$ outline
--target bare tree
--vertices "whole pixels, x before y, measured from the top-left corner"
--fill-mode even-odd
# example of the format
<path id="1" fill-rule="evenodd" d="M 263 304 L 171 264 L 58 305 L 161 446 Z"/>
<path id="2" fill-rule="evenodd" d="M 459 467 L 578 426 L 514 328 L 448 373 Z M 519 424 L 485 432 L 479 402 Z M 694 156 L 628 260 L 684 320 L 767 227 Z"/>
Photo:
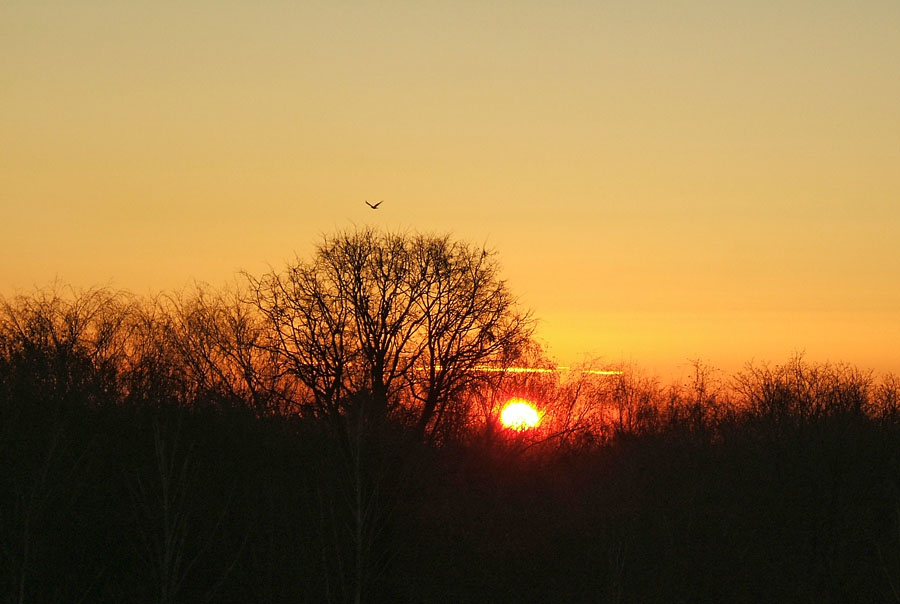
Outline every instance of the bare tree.
<path id="1" fill-rule="evenodd" d="M 420 292 L 416 305 L 422 322 L 421 336 L 415 356 L 418 371 L 407 373 L 412 385 L 411 394 L 421 405 L 418 417 L 418 428 L 423 434 L 438 427 L 449 404 L 459 399 L 462 392 L 476 381 L 491 376 L 476 369 L 488 362 L 503 364 L 518 356 L 530 339 L 532 330 L 529 315 L 515 311 L 515 301 L 499 274 L 499 267 L 494 253 L 451 240 L 448 236 L 415 238 L 414 245 L 417 284 Z"/>
<path id="2" fill-rule="evenodd" d="M 80 406 L 106 405 L 117 400 L 117 370 L 124 354 L 125 328 L 132 300 L 127 295 L 104 289 L 78 291 L 55 284 L 30 296 L 20 295 L 11 300 L 0 297 L 0 457 L 4 478 L 0 494 L 0 561 L 11 583 L 9 602 L 25 602 L 33 598 L 37 562 L 52 549 L 50 510 L 75 501 L 79 489 L 78 471 L 91 460 L 92 445 L 79 442 L 76 436 Z M 60 583 L 58 593 L 65 594 L 71 587 Z"/>
<path id="3" fill-rule="evenodd" d="M 383 417 L 403 410 L 424 437 L 433 432 L 453 398 L 477 377 L 475 367 L 513 356 L 531 335 L 532 325 L 529 314 L 517 310 L 516 301 L 499 275 L 499 267 L 494 252 L 450 240 L 448 236 L 410 235 L 363 229 L 326 237 L 309 261 L 298 260 L 281 273 L 271 272 L 258 279 L 249 276 L 253 300 L 272 328 L 269 347 L 280 354 L 293 374 L 310 389 L 318 411 L 330 415 L 344 415 L 348 401 L 367 400 L 370 417 Z"/>
<path id="4" fill-rule="evenodd" d="M 235 286 L 215 292 L 203 284 L 196 284 L 191 290 L 164 298 L 165 313 L 169 318 L 168 328 L 181 365 L 188 376 L 189 381 L 207 397 L 211 396 L 230 401 L 248 405 L 260 414 L 282 411 L 292 392 L 291 382 L 284 379 L 277 354 L 261 345 L 267 326 L 256 307 L 247 303 L 245 293 Z"/>
<path id="5" fill-rule="evenodd" d="M 494 253 L 451 241 L 449 237 L 388 233 L 364 229 L 327 236 L 309 261 L 298 260 L 281 273 L 271 272 L 258 279 L 249 276 L 251 299 L 269 325 L 266 348 L 280 357 L 282 365 L 310 390 L 314 411 L 333 420 L 340 437 L 339 457 L 344 468 L 336 485 L 320 484 L 319 492 L 341 504 L 342 514 L 323 499 L 321 510 L 334 530 L 332 570 L 342 580 L 338 587 L 346 599 L 361 603 L 385 568 L 389 553 L 377 545 L 396 501 L 407 456 L 393 457 L 390 432 L 382 422 L 390 417 L 405 421 L 424 439 L 433 435 L 453 402 L 463 399 L 464 390 L 479 380 L 478 366 L 512 358 L 531 335 L 530 316 L 517 310 L 515 300 L 500 277 Z"/>
<path id="6" fill-rule="evenodd" d="M 193 442 L 185 446 L 182 426 L 183 414 L 178 411 L 168 417 L 153 416 L 152 421 L 153 451 L 147 467 L 130 470 L 128 484 L 134 508 L 137 540 L 133 544 L 134 552 L 145 568 L 159 604 L 167 604 L 181 600 L 182 589 L 194 566 L 212 545 L 230 510 L 232 497 L 226 498 L 217 514 L 203 522 L 196 511 L 198 470 Z M 218 576 L 206 590 L 204 601 L 210 601 L 232 570 L 246 543 L 246 538 Z"/>

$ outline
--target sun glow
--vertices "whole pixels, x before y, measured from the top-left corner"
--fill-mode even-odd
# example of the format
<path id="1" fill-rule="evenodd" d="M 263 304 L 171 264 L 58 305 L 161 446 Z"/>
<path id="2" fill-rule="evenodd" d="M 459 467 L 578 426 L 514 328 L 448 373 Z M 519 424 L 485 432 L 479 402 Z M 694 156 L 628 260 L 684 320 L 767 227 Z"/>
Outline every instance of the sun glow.
<path id="1" fill-rule="evenodd" d="M 505 406 L 501 412 L 500 419 L 502 425 L 513 430 L 520 431 L 536 427 L 540 422 L 540 415 L 536 408 L 530 403 L 522 399 L 511 399 Z"/>

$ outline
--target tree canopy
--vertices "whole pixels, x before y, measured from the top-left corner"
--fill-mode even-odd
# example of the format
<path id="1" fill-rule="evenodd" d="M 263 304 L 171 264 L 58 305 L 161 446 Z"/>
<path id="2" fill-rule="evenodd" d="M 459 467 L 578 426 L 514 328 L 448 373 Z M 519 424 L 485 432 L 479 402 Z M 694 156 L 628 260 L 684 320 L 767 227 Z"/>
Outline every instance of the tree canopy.
<path id="1" fill-rule="evenodd" d="M 368 228 L 326 236 L 310 260 L 297 259 L 280 272 L 274 271 L 257 278 L 248 275 L 254 303 L 270 325 L 268 348 L 280 355 L 291 373 L 310 389 L 316 410 L 329 415 L 343 414 L 354 401 L 366 400 L 372 418 L 400 414 L 414 422 L 423 435 L 435 431 L 448 407 L 459 402 L 457 395 L 480 376 L 474 369 L 486 363 L 502 363 L 514 357 L 532 336 L 531 315 L 519 309 L 500 273 L 496 252 L 453 240 L 446 236 L 382 232 Z"/>

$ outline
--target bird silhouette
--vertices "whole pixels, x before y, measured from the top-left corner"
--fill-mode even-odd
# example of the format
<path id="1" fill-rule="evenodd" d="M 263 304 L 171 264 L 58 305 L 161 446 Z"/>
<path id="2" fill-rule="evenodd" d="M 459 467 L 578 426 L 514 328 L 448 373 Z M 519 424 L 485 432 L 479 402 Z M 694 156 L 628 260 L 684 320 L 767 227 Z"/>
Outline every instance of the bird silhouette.
<path id="1" fill-rule="evenodd" d="M 380 201 L 374 204 L 374 205 L 370 203 L 366 200 L 365 202 L 371 209 L 376 210 L 383 202 L 383 200 Z"/>

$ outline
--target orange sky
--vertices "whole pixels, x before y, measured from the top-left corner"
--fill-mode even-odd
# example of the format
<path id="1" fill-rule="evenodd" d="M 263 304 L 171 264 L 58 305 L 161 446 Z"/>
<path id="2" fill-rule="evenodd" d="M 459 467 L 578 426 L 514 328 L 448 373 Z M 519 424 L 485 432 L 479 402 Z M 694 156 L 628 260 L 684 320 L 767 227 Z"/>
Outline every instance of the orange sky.
<path id="1" fill-rule="evenodd" d="M 321 234 L 356 224 L 445 232 L 498 249 L 511 287 L 541 320 L 538 335 L 563 364 L 593 356 L 633 362 L 652 373 L 677 374 L 695 357 L 732 372 L 750 360 L 780 362 L 801 349 L 813 360 L 843 360 L 880 371 L 900 371 L 900 6 L 895 0 L 579 2 L 147 2 L 7 0 L 0 5 L 0 290 L 5 295 L 59 278 L 76 285 L 111 284 L 140 292 L 178 287 L 193 279 L 221 284 L 241 268 L 256 272 L 308 251 Z M 362 200 L 386 200 L 375 213 Z"/>

